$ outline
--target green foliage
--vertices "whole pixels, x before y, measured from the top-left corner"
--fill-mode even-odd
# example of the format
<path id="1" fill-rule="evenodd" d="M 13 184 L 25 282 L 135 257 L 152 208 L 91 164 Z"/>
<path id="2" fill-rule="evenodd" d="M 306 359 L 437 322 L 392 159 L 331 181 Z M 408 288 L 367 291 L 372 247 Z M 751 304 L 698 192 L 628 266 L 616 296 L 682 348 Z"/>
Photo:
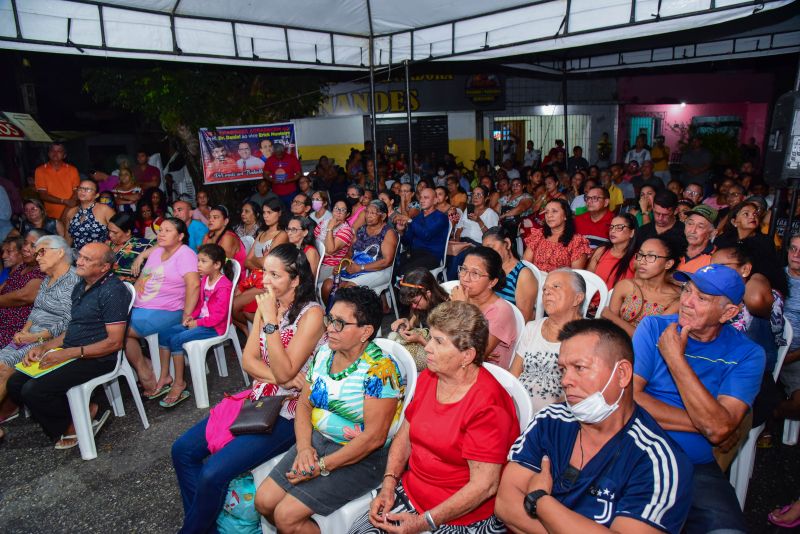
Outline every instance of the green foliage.
<path id="1" fill-rule="evenodd" d="M 166 64 L 162 66 L 147 68 L 110 68 L 88 69 L 84 71 L 84 90 L 97 101 L 139 114 L 149 122 L 156 124 L 169 134 L 176 134 L 179 127 L 187 127 L 194 131 L 200 127 L 255 124 L 287 120 L 292 117 L 309 116 L 315 113 L 322 99 L 321 89 L 322 79 L 315 76 L 274 76 L 271 71 L 260 69 L 227 69 L 204 66 Z"/>

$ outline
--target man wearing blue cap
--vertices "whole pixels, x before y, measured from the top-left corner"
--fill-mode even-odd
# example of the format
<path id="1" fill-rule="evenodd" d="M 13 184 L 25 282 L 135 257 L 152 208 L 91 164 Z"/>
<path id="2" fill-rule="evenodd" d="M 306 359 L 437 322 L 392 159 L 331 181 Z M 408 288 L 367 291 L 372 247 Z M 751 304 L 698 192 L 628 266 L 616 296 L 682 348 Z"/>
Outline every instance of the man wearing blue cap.
<path id="1" fill-rule="evenodd" d="M 653 316 L 643 319 L 633 337 L 635 358 L 634 371 L 634 394 L 636 402 L 646 409 L 687 454 L 694 465 L 694 497 L 685 528 L 687 533 L 730 532 L 746 532 L 745 522 L 734 491 L 714 460 L 712 448 L 726 440 L 737 428 L 750 408 L 759 390 L 765 364 L 765 356 L 762 348 L 726 323 L 737 314 L 745 292 L 744 282 L 736 270 L 713 263 L 691 273 L 679 271 L 672 276 L 683 284 L 678 315 Z"/>

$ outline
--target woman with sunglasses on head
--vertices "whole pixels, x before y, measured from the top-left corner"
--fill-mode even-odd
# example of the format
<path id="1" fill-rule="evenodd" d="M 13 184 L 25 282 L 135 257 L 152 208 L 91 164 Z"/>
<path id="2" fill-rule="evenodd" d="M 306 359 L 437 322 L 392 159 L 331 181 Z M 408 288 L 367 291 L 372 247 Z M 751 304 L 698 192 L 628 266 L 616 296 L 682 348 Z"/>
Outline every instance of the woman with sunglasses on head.
<path id="1" fill-rule="evenodd" d="M 443 290 L 434 276 L 426 269 L 418 268 L 410 271 L 399 281 L 398 301 L 408 307 L 410 314 L 408 318 L 401 318 L 393 322 L 388 339 L 398 342 L 406 348 L 414 359 L 417 366 L 417 371 L 421 371 L 427 367 L 424 347 L 430 339 L 427 321 L 427 317 L 430 311 L 443 302 L 449 300 L 449 295 Z"/>
<path id="2" fill-rule="evenodd" d="M 631 279 L 623 279 L 614 286 L 614 290 L 610 304 L 602 312 L 602 317 L 610 320 L 621 327 L 632 336 L 636 328 L 643 318 L 652 315 L 665 315 L 676 313 L 679 306 L 680 288 L 670 281 L 672 273 L 677 267 L 684 252 L 681 244 L 671 239 L 660 236 L 645 240 L 634 256 L 636 275 Z"/>
<path id="3" fill-rule="evenodd" d="M 485 245 L 471 249 L 458 271 L 460 283 L 454 287 L 449 295 L 451 300 L 468 302 L 477 306 L 486 317 L 489 324 L 489 338 L 486 351 L 486 360 L 507 369 L 510 365 L 516 340 L 521 333 L 517 331 L 515 314 L 510 304 L 495 293 L 504 287 L 506 276 L 502 266 L 502 259 L 497 252 Z"/>
<path id="4" fill-rule="evenodd" d="M 255 500 L 256 509 L 281 532 L 315 532 L 318 528 L 311 518 L 313 514 L 328 515 L 378 486 L 382 479 L 391 440 L 388 436 L 391 424 L 400 416 L 398 408 L 403 396 L 400 374 L 393 360 L 374 341 L 382 318 L 380 298 L 371 289 L 358 286 L 339 290 L 329 314 L 324 317 L 328 342 L 318 349 L 312 360 L 298 401 L 294 426 L 296 443 L 280 461 L 258 489 Z"/>
<path id="5" fill-rule="evenodd" d="M 288 450 L 295 441 L 293 422 L 298 401 L 296 397 L 304 385 L 309 362 L 323 335 L 323 310 L 315 301 L 313 281 L 305 255 L 291 244 L 285 243 L 272 249 L 263 262 L 265 292 L 257 297 L 258 310 L 242 356 L 242 364 L 246 372 L 255 379 L 250 388 L 224 399 L 212 409 L 210 414 L 176 440 L 172 448 L 172 458 L 181 492 L 185 516 L 180 533 L 193 533 L 214 531 L 230 481 L 239 475 Z M 240 406 L 248 399 L 256 400 L 274 395 L 289 395 L 294 398 L 284 403 L 271 433 L 231 435 L 229 428 L 239 414 Z"/>
<path id="6" fill-rule="evenodd" d="M 613 218 L 609 227 L 609 238 L 610 246 L 604 245 L 599 247 L 593 252 L 586 269 L 596 274 L 604 280 L 610 291 L 620 280 L 633 278 L 635 274 L 634 254 L 636 253 L 636 232 L 638 225 L 635 216 L 626 212 Z"/>
<path id="7" fill-rule="evenodd" d="M 98 188 L 96 183 L 89 179 L 83 179 L 77 189 L 78 204 L 64 211 L 63 220 L 68 222 L 66 239 L 70 242 L 74 250 L 80 250 L 86 243 L 97 242 L 105 243 L 108 238 L 108 222 L 115 212 L 111 207 L 96 202 L 98 195 Z"/>

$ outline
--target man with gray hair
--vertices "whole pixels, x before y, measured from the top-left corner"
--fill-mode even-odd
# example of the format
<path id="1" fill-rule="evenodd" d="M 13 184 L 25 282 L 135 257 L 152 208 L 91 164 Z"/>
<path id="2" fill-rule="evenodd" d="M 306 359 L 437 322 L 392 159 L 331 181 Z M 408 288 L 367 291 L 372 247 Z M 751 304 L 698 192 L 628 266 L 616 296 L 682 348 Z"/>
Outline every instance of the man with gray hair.
<path id="1" fill-rule="evenodd" d="M 114 276 L 112 270 L 114 255 L 109 246 L 101 243 L 88 243 L 78 253 L 75 272 L 81 278 L 72 291 L 71 319 L 63 333 L 30 350 L 23 359 L 22 366 L 8 381 L 8 393 L 13 402 L 27 407 L 48 436 L 56 442 L 56 449 L 73 448 L 77 443 L 66 393 L 69 389 L 114 370 L 117 362 L 117 351 L 123 348 L 128 318 L 128 310 L 132 295 L 124 283 Z M 108 418 L 109 412 L 107 409 L 100 418 L 92 424 L 96 434 Z M 35 379 L 28 374 L 37 368 L 45 369 L 64 364 Z M 99 413 L 99 406 L 92 402 L 90 409 L 92 419 Z"/>
<path id="2" fill-rule="evenodd" d="M 737 270 L 718 264 L 711 264 L 692 272 L 680 271 L 673 274 L 675 280 L 684 284 L 680 299 L 680 309 L 678 315 L 652 316 L 642 319 L 633 337 L 635 357 L 633 388 L 636 401 L 649 412 L 686 453 L 694 465 L 694 496 L 685 527 L 686 532 L 747 532 L 743 514 L 733 489 L 715 461 L 712 448 L 723 443 L 735 432 L 750 409 L 760 388 L 765 365 L 765 350 L 727 323 L 739 313 L 746 286 Z"/>

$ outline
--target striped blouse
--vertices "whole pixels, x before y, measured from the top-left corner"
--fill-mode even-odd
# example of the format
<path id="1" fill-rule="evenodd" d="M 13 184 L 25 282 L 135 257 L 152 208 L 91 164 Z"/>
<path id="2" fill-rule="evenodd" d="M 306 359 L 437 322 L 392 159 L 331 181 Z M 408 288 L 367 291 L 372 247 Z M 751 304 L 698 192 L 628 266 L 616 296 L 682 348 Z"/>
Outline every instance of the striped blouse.
<path id="1" fill-rule="evenodd" d="M 505 286 L 500 290 L 495 292 L 497 295 L 512 304 L 516 305 L 516 296 L 515 296 L 518 277 L 521 270 L 525 267 L 523 263 L 520 260 L 511 271 L 506 274 L 506 279 Z"/>
<path id="2" fill-rule="evenodd" d="M 60 277 L 50 286 L 51 277 L 45 277 L 36 296 L 33 307 L 28 319 L 32 323 L 31 332 L 36 333 L 46 330 L 54 337 L 61 335 L 65 330 L 71 319 L 72 295 L 73 290 L 80 278 L 75 272 L 74 268 L 70 268 L 65 274 Z"/>

